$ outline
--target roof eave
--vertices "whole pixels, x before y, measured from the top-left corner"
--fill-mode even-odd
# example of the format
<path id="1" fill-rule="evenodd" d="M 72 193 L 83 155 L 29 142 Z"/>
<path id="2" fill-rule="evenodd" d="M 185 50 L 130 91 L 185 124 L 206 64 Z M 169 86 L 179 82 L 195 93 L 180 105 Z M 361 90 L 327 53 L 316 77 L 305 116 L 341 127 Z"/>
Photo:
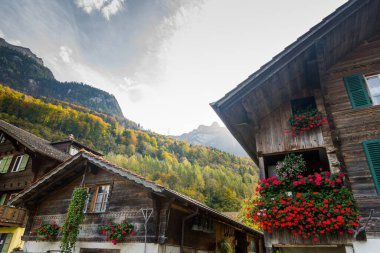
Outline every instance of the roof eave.
<path id="1" fill-rule="evenodd" d="M 270 73 L 275 73 L 282 69 L 287 63 L 287 62 L 280 64 L 279 63 L 284 57 L 290 54 L 294 54 L 295 49 L 300 51 L 296 53 L 296 56 L 303 52 L 315 44 L 316 40 L 318 40 L 324 35 L 341 22 L 346 19 L 349 15 L 343 17 L 342 20 L 332 27 L 333 28 L 327 29 L 322 34 L 318 34 L 323 29 L 328 25 L 335 19 L 340 18 L 340 16 L 352 6 L 358 2 L 361 4 L 358 9 L 367 4 L 371 0 L 351 0 L 344 4 L 304 34 L 278 54 L 275 56 L 268 62 L 255 72 L 218 100 L 210 104 L 214 108 L 226 108 L 229 104 L 233 104 L 240 99 L 241 95 L 251 92 L 255 88 L 260 86 L 264 81 L 258 82 L 255 86 L 250 88 L 248 87 L 253 81 L 257 79 L 266 73 L 270 69 Z M 319 37 L 312 38 L 317 34 Z"/>

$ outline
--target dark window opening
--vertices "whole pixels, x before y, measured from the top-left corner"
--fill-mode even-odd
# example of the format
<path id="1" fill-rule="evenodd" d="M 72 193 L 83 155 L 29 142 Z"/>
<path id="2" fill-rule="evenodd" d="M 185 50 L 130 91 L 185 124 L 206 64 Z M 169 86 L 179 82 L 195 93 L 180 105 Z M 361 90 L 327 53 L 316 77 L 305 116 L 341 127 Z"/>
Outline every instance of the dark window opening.
<path id="1" fill-rule="evenodd" d="M 301 113 L 302 112 L 313 109 L 317 109 L 315 100 L 314 96 L 310 96 L 312 97 L 309 97 L 298 99 L 291 100 L 291 106 L 293 114 Z"/>
<path id="2" fill-rule="evenodd" d="M 307 170 L 307 174 L 312 174 L 318 172 L 320 172 L 320 168 L 322 168 L 322 171 L 329 171 L 329 165 L 327 155 L 325 149 L 316 149 L 318 150 L 303 151 L 291 152 L 297 154 L 302 154 L 303 157 L 306 163 Z M 264 156 L 265 170 L 265 176 L 268 177 L 276 176 L 275 169 L 277 162 L 283 160 L 287 154 L 275 154 L 277 155 Z"/>

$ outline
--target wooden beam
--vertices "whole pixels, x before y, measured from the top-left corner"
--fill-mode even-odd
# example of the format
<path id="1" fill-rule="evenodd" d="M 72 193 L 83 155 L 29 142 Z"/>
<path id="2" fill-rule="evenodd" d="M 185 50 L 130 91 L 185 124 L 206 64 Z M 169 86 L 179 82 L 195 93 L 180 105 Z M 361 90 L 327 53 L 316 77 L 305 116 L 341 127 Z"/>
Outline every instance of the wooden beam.
<path id="1" fill-rule="evenodd" d="M 273 244 L 273 247 L 282 248 L 314 248 L 318 247 L 329 248 L 335 248 L 339 246 L 341 245 L 319 245 L 315 244 L 315 245 L 306 244 L 302 245 L 292 244 Z"/>
<path id="2" fill-rule="evenodd" d="M 259 160 L 259 172 L 261 180 L 263 178 L 265 178 L 265 168 L 264 159 L 262 156 L 258 158 Z"/>

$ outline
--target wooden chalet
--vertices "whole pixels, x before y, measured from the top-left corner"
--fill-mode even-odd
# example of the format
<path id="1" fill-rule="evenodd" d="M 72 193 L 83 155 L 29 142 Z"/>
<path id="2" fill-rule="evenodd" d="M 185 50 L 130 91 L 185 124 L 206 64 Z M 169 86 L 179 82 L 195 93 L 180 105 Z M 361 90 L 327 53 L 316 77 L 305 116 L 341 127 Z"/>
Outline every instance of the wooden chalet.
<path id="1" fill-rule="evenodd" d="M 39 178 L 72 156 L 68 153 L 72 149 L 84 148 L 92 152 L 96 152 L 72 140 L 56 143 L 52 143 L 36 136 L 0 119 L 0 253 L 10 252 L 14 248 L 22 245 L 21 237 L 24 231 L 27 219 L 27 210 L 8 205 L 9 201 L 22 190 L 30 186 Z"/>
<path id="2" fill-rule="evenodd" d="M 380 244 L 380 62 L 380 0 L 350 0 L 315 26 L 219 100 L 211 105 L 230 131 L 260 168 L 260 177 L 265 178 L 273 175 L 273 167 L 289 153 L 302 153 L 308 166 L 315 168 L 324 167 L 333 172 L 341 171 L 345 173 L 362 215 L 362 223 L 369 221 L 365 229 L 367 241 L 361 243 L 354 238 L 348 241 L 338 237 L 324 245 L 313 245 L 312 252 L 379 252 Z M 306 109 L 312 107 L 327 115 L 328 127 L 319 127 L 296 136 L 284 133 L 290 126 L 288 120 L 298 110 Z M 285 236 L 280 238 L 266 235 L 265 240 L 267 252 L 271 251 L 273 246 L 278 246 L 284 252 L 309 252 L 306 244 Z"/>
<path id="3" fill-rule="evenodd" d="M 89 195 L 85 215 L 85 219 L 82 225 L 75 251 L 83 253 L 94 252 L 114 253 L 119 252 L 195 253 L 220 252 L 219 242 L 224 239 L 229 240 L 235 253 L 264 252 L 263 234 L 203 204 L 177 192 L 156 184 L 128 170 L 113 164 L 98 156 L 86 151 L 80 151 L 79 153 L 59 165 L 53 170 L 42 177 L 12 199 L 11 204 L 28 210 L 30 215 L 23 238 L 25 242 L 24 250 L 28 252 L 45 252 L 49 250 L 60 250 L 59 241 L 53 242 L 36 241 L 36 237 L 32 232 L 32 228 L 36 227 L 41 222 L 49 223 L 53 222 L 62 227 L 74 188 L 82 184 L 88 188 Z M 115 245 L 106 240 L 106 236 L 99 232 L 99 225 L 110 220 L 120 223 L 126 220 L 135 226 L 135 233 Z"/>

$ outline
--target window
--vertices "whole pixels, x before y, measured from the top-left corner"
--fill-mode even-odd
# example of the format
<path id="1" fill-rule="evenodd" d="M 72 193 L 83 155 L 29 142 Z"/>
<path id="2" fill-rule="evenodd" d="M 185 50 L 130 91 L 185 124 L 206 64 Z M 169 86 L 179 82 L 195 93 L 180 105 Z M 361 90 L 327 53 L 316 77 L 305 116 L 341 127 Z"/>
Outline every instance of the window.
<path id="1" fill-rule="evenodd" d="M 17 156 L 13 165 L 11 172 L 16 172 L 25 170 L 29 157 L 27 154 L 23 154 L 25 155 L 21 155 Z"/>
<path id="2" fill-rule="evenodd" d="M 98 186 L 93 189 L 95 191 L 89 193 L 88 200 L 89 205 L 87 208 L 87 212 L 99 213 L 100 212 L 105 212 L 107 208 L 108 204 L 110 188 L 110 185 L 100 185 L 102 186 Z"/>
<path id="3" fill-rule="evenodd" d="M 12 160 L 13 156 L 7 156 L 3 157 L 0 161 L 0 173 L 7 173 Z"/>
<path id="4" fill-rule="evenodd" d="M 370 96 L 371 96 L 373 104 L 375 105 L 379 105 L 380 103 L 380 75 L 373 75 L 375 76 L 370 76 L 366 77 L 366 80 Z"/>
<path id="5" fill-rule="evenodd" d="M 306 111 L 310 110 L 317 109 L 315 99 L 312 95 L 311 97 L 309 97 L 298 99 L 291 100 L 291 105 L 293 114 L 295 114 Z"/>
<path id="6" fill-rule="evenodd" d="M 276 170 L 276 165 L 269 165 L 267 169 L 267 178 L 275 176 L 278 176 L 276 175 L 276 171 L 275 168 Z"/>
<path id="7" fill-rule="evenodd" d="M 292 152 L 297 155 L 302 154 L 304 161 L 305 159 L 307 169 L 308 169 L 307 173 L 312 174 L 316 172 L 320 172 L 320 167 L 325 171 L 329 171 L 329 164 L 327 156 L 326 150 L 322 148 L 319 149 L 303 151 L 301 152 Z M 275 170 L 277 162 L 282 161 L 288 153 L 284 154 L 280 154 L 270 155 L 264 156 L 265 172 L 265 178 L 276 176 L 276 170 Z"/>
<path id="8" fill-rule="evenodd" d="M 364 149 L 369 167 L 371 172 L 374 183 L 376 189 L 378 194 L 380 195 L 380 139 L 372 139 L 374 140 L 370 140 L 363 142 Z"/>
<path id="9" fill-rule="evenodd" d="M 2 144 L 6 142 L 6 139 L 3 133 L 1 133 L 0 136 L 0 144 Z"/>
<path id="10" fill-rule="evenodd" d="M 379 99 L 379 85 L 378 81 L 375 76 L 370 76 L 365 79 L 363 75 L 357 74 L 355 75 L 347 76 L 343 78 L 346 87 L 347 93 L 351 103 L 352 109 L 364 108 L 368 107 L 374 104 L 379 104 L 375 100 Z M 371 97 L 375 99 L 373 104 Z M 371 96 L 369 95 L 371 91 Z"/>
<path id="11" fill-rule="evenodd" d="M 71 145 L 69 149 L 69 154 L 71 155 L 75 155 L 80 152 L 79 151 L 76 147 L 75 147 Z"/>

